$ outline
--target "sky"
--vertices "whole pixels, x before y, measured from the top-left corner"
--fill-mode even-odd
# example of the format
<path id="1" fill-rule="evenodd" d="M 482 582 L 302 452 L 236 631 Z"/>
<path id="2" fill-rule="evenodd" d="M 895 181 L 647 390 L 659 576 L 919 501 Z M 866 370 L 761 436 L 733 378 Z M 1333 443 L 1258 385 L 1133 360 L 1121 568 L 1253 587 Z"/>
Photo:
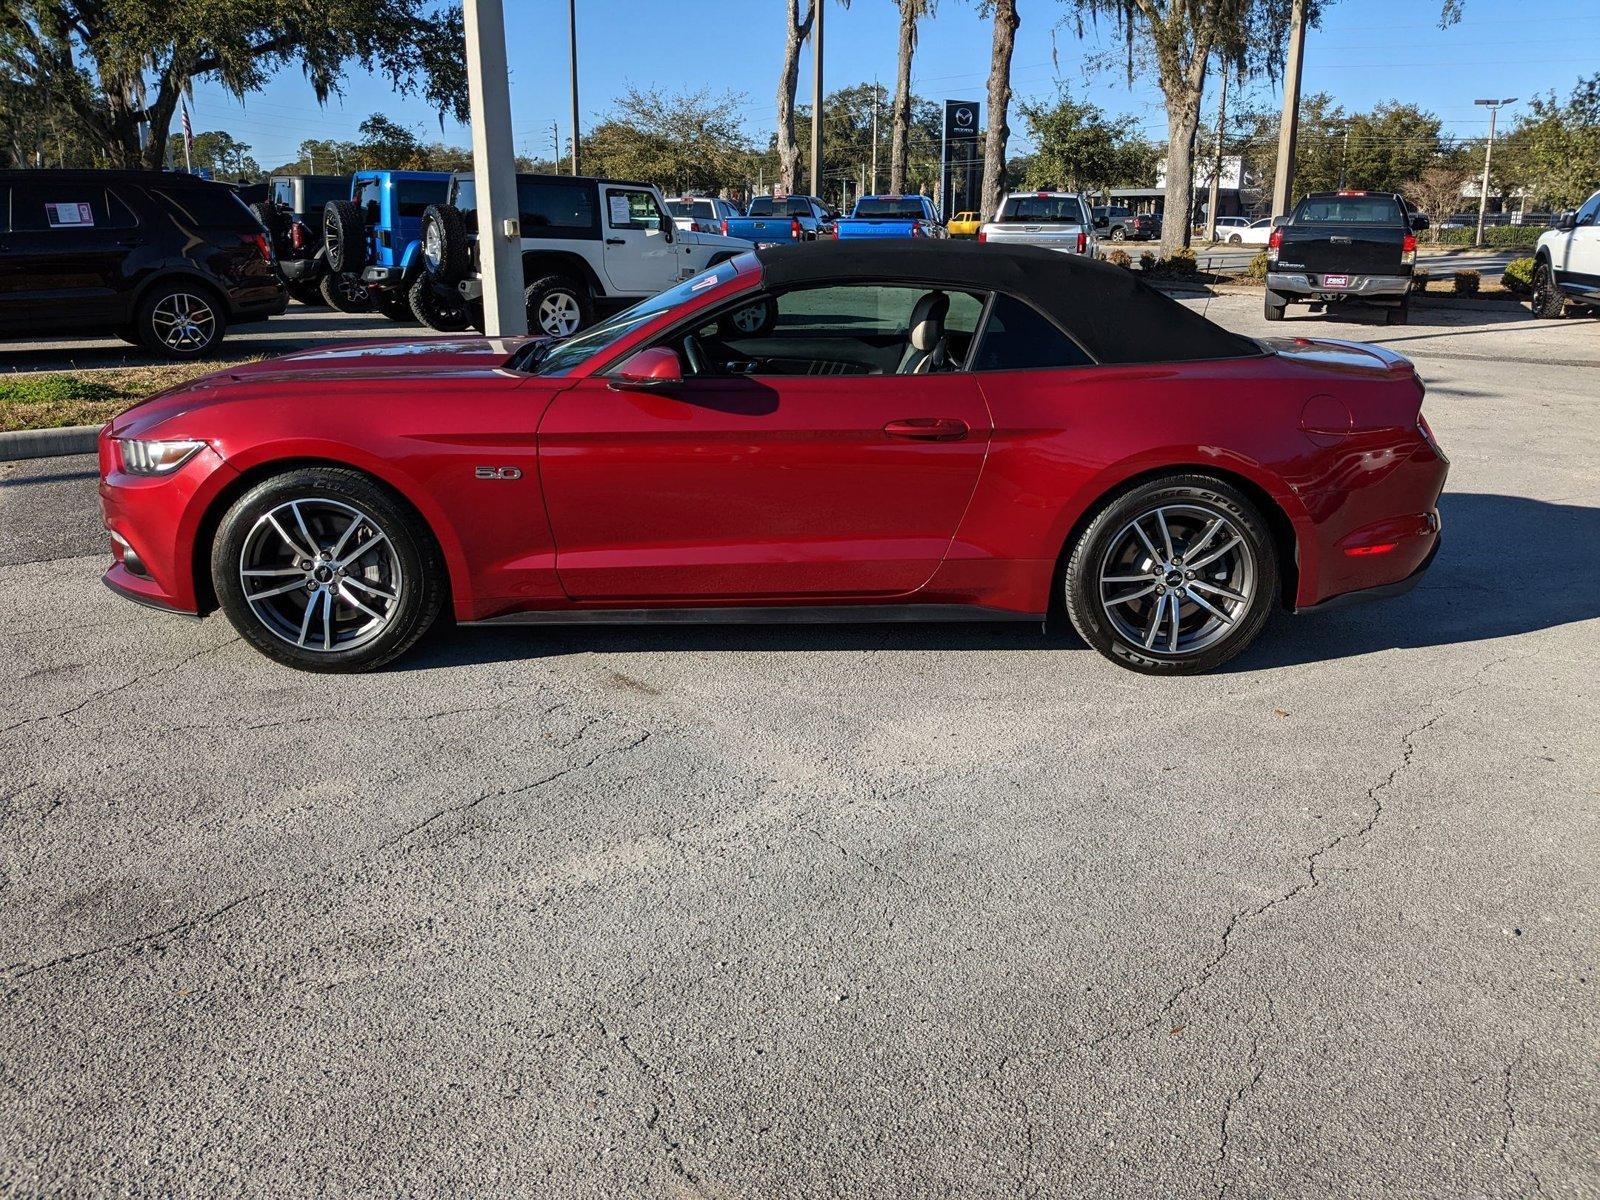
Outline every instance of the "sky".
<path id="1" fill-rule="evenodd" d="M 1320 27 L 1308 33 L 1303 91 L 1327 91 L 1349 111 L 1394 99 L 1415 103 L 1441 117 L 1448 135 L 1479 138 L 1485 131 L 1485 111 L 1473 107 L 1474 97 L 1526 97 L 1553 90 L 1564 97 L 1580 77 L 1600 71 L 1600 32 L 1593 1 L 1465 0 L 1465 20 L 1445 30 L 1438 29 L 1439 0 L 1330 0 Z M 625 87 L 734 91 L 747 131 L 762 144 L 775 126 L 775 92 L 784 39 L 783 0 L 699 0 L 685 5 L 649 0 L 578 0 L 580 113 L 587 128 L 601 119 Z M 214 83 L 197 84 L 193 112 L 195 130 L 224 129 L 246 143 L 264 169 L 292 159 L 302 138 L 354 139 L 365 116 L 380 111 L 431 141 L 441 136 L 438 118 L 422 99 L 398 97 L 386 80 L 354 72 L 339 95 L 322 107 L 298 69 L 290 67 L 240 104 Z M 1080 41 L 1061 0 L 1019 0 L 1021 20 L 1013 62 L 1013 90 L 1020 99 L 1050 97 L 1062 87 L 1114 114 L 1132 115 L 1151 139 L 1166 138 L 1161 95 L 1152 82 L 1127 83 L 1113 28 L 1090 29 Z M 534 158 L 551 155 L 551 121 L 559 121 L 563 143 L 569 136 L 567 0 L 505 0 L 516 149 Z M 930 99 L 984 100 L 991 36 L 974 0 L 940 0 L 934 17 L 922 23 L 913 76 L 913 91 Z M 825 80 L 828 90 L 875 78 L 892 88 L 896 64 L 897 16 L 895 0 L 854 0 L 848 9 L 831 2 L 826 13 Z M 1249 88 L 1261 105 L 1281 103 L 1281 93 L 1263 80 Z M 803 53 L 799 97 L 807 103 L 812 89 L 810 48 Z M 447 119 L 441 137 L 452 144 L 468 144 L 467 129 Z M 1013 136 L 1012 153 L 1028 149 L 1024 136 Z M 1215 89 L 1202 110 L 1214 120 Z"/>

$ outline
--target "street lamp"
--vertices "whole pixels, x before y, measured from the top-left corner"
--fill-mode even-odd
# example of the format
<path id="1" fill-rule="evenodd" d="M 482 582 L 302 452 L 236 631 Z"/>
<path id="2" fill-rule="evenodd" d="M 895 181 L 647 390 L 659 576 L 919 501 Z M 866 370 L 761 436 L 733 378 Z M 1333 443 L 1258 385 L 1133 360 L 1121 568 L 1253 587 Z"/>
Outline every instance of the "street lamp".
<path id="1" fill-rule="evenodd" d="M 1475 105 L 1489 108 L 1491 113 L 1480 192 L 1480 206 L 1477 225 L 1475 246 L 1481 247 L 1484 243 L 1484 230 L 1491 161 L 1498 111 L 1503 106 L 1516 102 L 1516 98 L 1504 99 L 1475 99 Z"/>

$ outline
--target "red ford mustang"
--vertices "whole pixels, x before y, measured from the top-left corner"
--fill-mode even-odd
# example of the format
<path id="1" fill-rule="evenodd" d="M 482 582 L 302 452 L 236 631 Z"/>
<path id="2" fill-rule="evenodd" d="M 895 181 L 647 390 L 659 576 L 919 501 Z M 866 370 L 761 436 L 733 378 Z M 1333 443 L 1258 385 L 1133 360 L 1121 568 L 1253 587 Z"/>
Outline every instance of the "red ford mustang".
<path id="1" fill-rule="evenodd" d="M 244 638 L 280 662 L 324 672 L 370 669 L 406 651 L 448 605 L 460 623 L 703 621 L 1043 620 L 1058 610 L 1100 652 L 1132 669 L 1167 675 L 1213 668 L 1249 645 L 1277 604 L 1298 610 L 1411 586 L 1439 547 L 1437 503 L 1448 465 L 1419 412 L 1424 390 L 1408 360 L 1374 346 L 1296 339 L 1261 342 L 1225 332 L 1112 266 L 1029 248 L 887 242 L 811 244 L 759 251 L 720 265 L 571 339 L 363 342 L 224 370 L 151 399 L 114 419 L 100 437 L 101 491 L 113 562 L 105 582 L 133 600 L 194 614 L 219 605 Z"/>

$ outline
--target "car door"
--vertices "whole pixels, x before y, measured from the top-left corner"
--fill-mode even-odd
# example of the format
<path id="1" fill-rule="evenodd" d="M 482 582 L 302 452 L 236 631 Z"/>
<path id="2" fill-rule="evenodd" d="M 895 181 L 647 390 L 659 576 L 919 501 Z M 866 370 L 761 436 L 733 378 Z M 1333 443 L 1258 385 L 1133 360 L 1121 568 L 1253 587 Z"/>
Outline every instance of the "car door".
<path id="1" fill-rule="evenodd" d="M 688 372 L 681 385 L 658 391 L 617 390 L 614 378 L 590 377 L 556 398 L 540 426 L 540 468 L 562 587 L 577 600 L 719 602 L 894 596 L 913 592 L 928 580 L 943 559 L 979 478 L 991 431 L 988 409 L 972 375 L 963 370 L 898 375 L 913 308 L 930 288 L 862 284 L 786 292 L 768 305 L 747 303 L 665 343 L 678 350 Z M 963 364 L 981 305 L 978 298 L 954 292 L 945 331 L 951 351 Z"/>
<path id="2" fill-rule="evenodd" d="M 0 318 L 14 328 L 103 328 L 129 320 L 129 282 L 123 269 L 126 261 L 143 240 L 137 219 L 127 203 L 106 186 L 67 179 L 63 181 L 18 181 L 11 186 L 9 219 L 0 238 Z"/>
<path id="3" fill-rule="evenodd" d="M 1600 192 L 1595 192 L 1576 213 L 1575 224 L 1566 241 L 1565 263 L 1556 263 L 1557 270 L 1574 282 L 1593 287 L 1600 287 Z"/>
<path id="4" fill-rule="evenodd" d="M 624 295 L 647 296 L 661 291 L 682 277 L 672 221 L 661 208 L 651 190 L 608 184 L 604 189 L 603 218 L 605 234 L 604 266 L 611 290 Z"/>

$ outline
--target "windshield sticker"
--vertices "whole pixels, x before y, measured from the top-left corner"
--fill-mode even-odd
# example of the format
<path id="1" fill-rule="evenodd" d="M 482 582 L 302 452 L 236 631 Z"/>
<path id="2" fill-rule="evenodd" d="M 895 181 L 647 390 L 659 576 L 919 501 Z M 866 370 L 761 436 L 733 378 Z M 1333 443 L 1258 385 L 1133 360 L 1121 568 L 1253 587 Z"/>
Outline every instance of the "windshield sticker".
<path id="1" fill-rule="evenodd" d="M 690 291 L 695 292 L 711 287 L 714 287 L 722 281 L 720 276 L 716 274 L 710 274 L 691 284 Z"/>
<path id="2" fill-rule="evenodd" d="M 53 228 L 74 227 L 93 227 L 94 221 L 91 206 L 87 203 L 58 203 L 52 202 L 45 205 L 49 225 Z"/>

